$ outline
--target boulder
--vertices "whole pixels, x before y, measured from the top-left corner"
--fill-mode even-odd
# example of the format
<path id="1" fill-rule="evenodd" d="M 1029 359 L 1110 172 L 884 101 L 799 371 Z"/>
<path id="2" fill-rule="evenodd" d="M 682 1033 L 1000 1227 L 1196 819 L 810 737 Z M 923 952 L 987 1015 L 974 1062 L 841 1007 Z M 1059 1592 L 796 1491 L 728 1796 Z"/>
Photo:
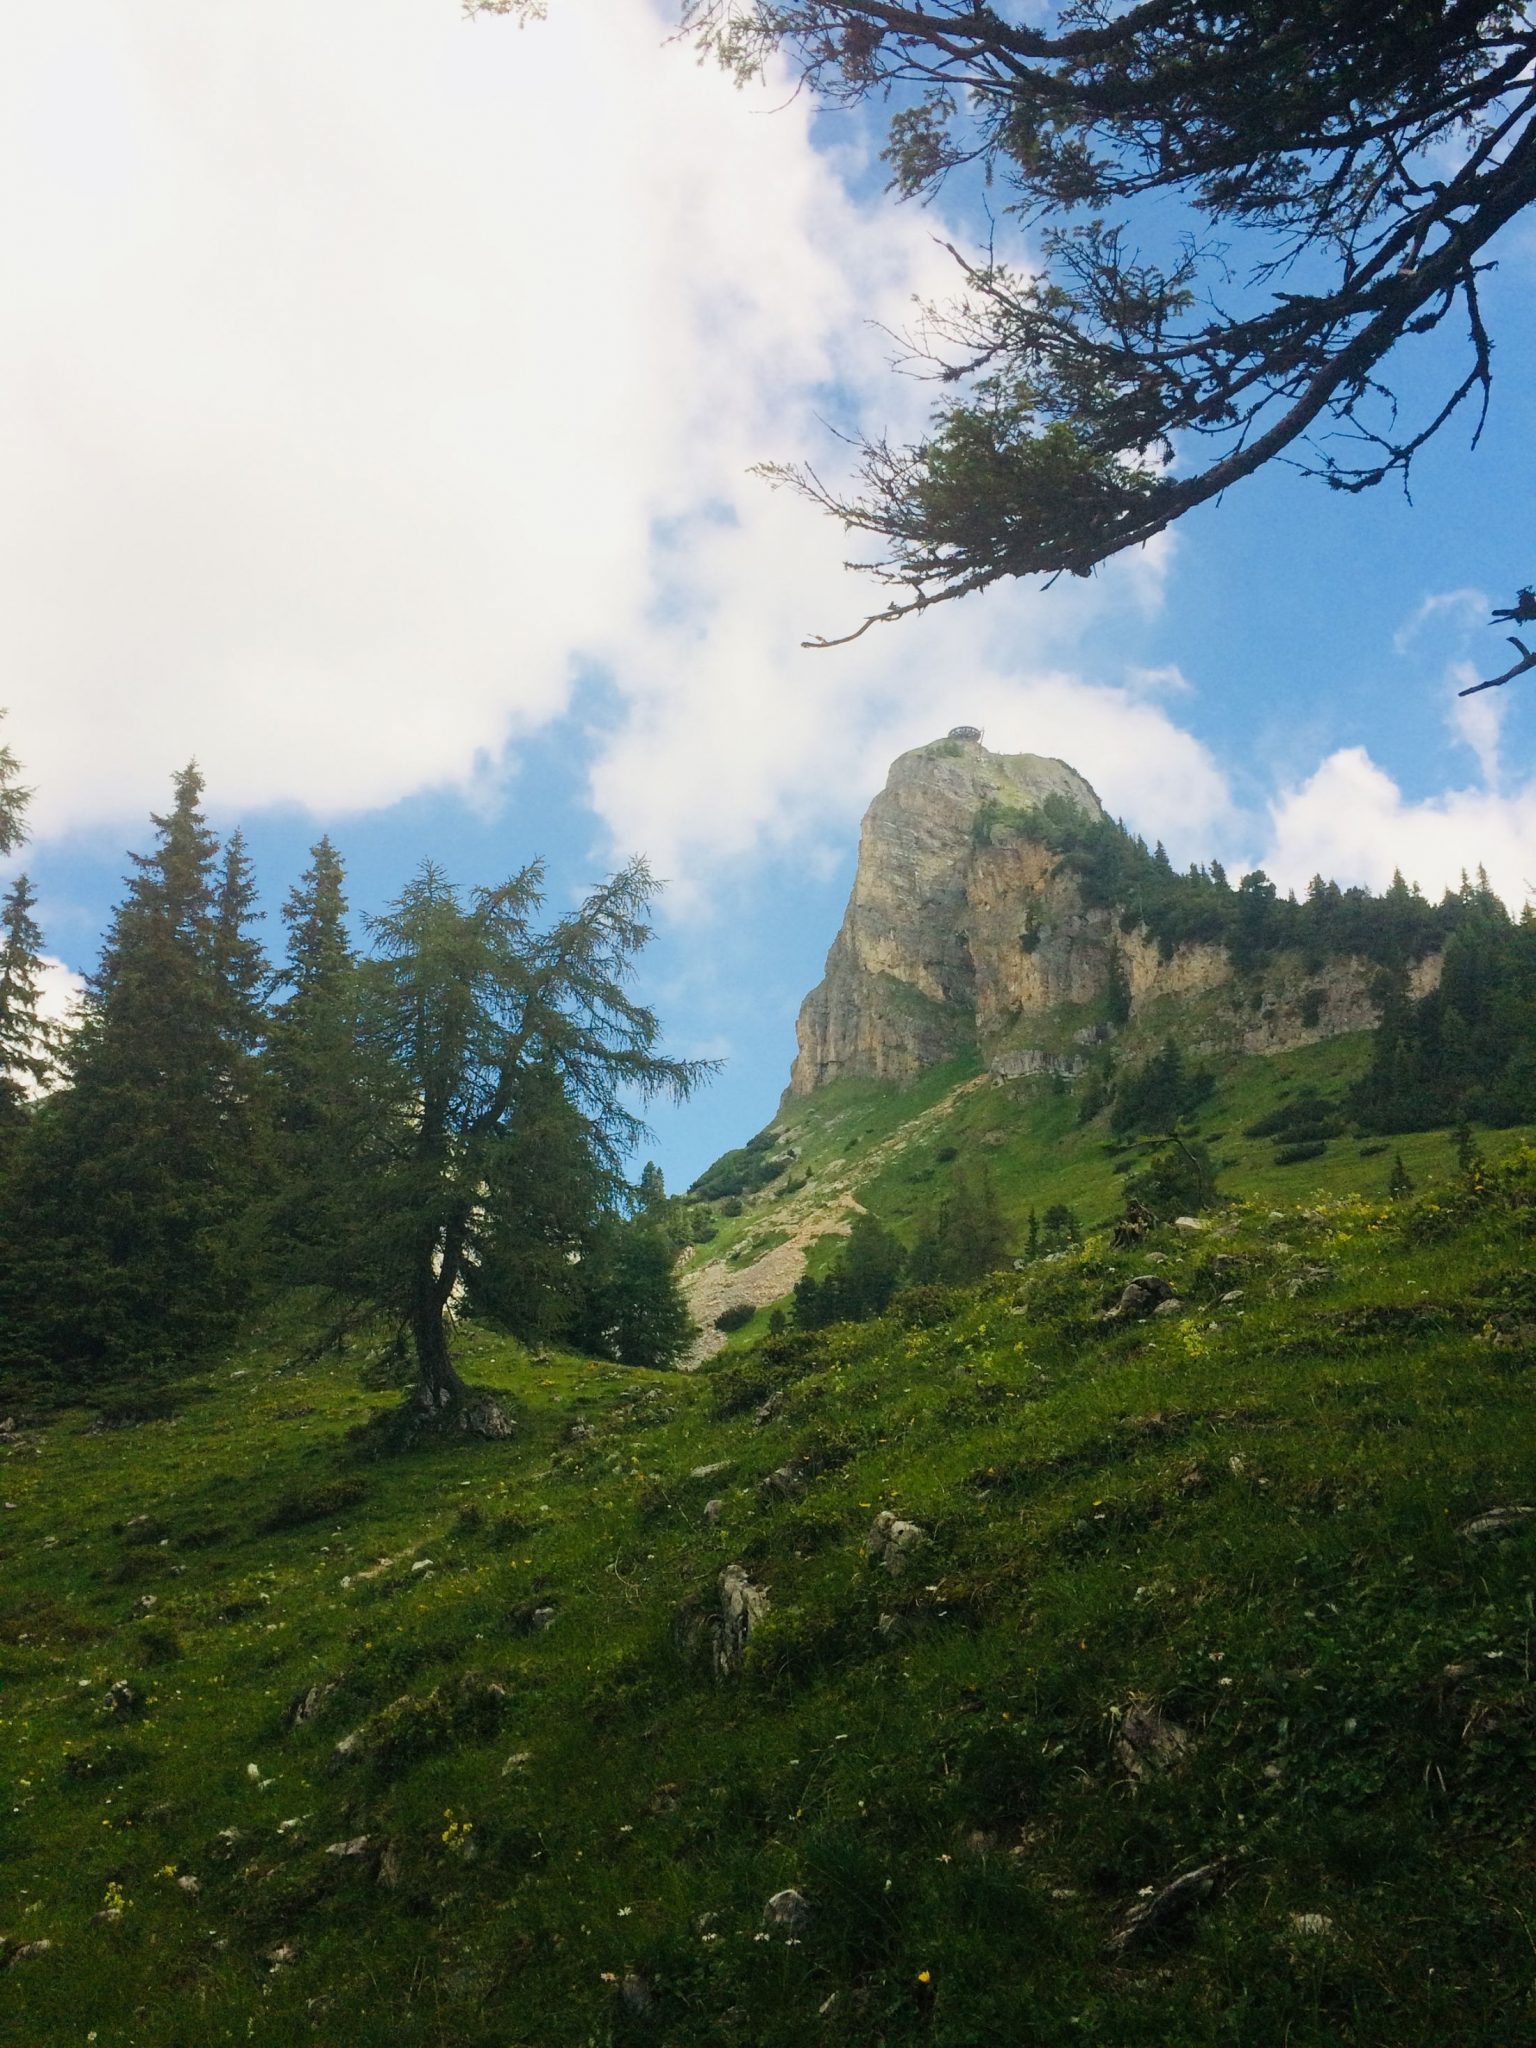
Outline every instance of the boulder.
<path id="1" fill-rule="evenodd" d="M 917 1524 L 900 1519 L 888 1510 L 877 1515 L 866 1539 L 866 1553 L 894 1576 L 900 1576 L 917 1553 L 926 1548 L 930 1541 L 928 1534 Z"/>
<path id="2" fill-rule="evenodd" d="M 1134 1695 L 1117 1714 L 1111 1745 L 1113 1756 L 1126 1775 L 1137 1784 L 1176 1769 L 1186 1756 L 1191 1746 L 1188 1732 L 1165 1716 L 1148 1700 Z"/>
<path id="3" fill-rule="evenodd" d="M 1101 1318 L 1105 1322 L 1140 1320 L 1152 1315 L 1161 1304 L 1172 1297 L 1172 1290 L 1168 1283 L 1156 1274 L 1143 1274 L 1127 1282 L 1115 1306 L 1105 1312 Z"/>
<path id="4" fill-rule="evenodd" d="M 703 1644 L 711 1671 L 718 1680 L 735 1676 L 741 1670 L 750 1636 L 769 1610 L 770 1598 L 767 1589 L 754 1583 L 740 1561 L 725 1566 L 717 1582 L 715 1600 L 711 1609 L 701 1616 L 697 1611 L 685 1618 L 684 1637 L 690 1647 Z"/>
<path id="5" fill-rule="evenodd" d="M 809 1926 L 812 1915 L 810 1904 L 799 1891 L 793 1888 L 786 1888 L 772 1895 L 765 1905 L 763 1916 L 765 1926 L 790 1936 L 801 1936 Z"/>

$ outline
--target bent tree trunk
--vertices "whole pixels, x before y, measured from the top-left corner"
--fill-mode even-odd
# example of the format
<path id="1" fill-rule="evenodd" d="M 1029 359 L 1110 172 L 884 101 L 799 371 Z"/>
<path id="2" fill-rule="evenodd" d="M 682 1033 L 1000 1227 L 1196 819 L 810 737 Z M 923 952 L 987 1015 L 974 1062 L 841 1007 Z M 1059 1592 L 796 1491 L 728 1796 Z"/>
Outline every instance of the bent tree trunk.
<path id="1" fill-rule="evenodd" d="M 430 1247 L 418 1258 L 409 1321 L 419 1380 L 406 1405 L 413 1432 L 426 1428 L 486 1437 L 506 1437 L 513 1433 L 513 1418 L 492 1392 L 467 1386 L 454 1365 L 448 1341 L 447 1309 L 457 1275 L 457 1261 L 442 1260 L 440 1267 Z"/>

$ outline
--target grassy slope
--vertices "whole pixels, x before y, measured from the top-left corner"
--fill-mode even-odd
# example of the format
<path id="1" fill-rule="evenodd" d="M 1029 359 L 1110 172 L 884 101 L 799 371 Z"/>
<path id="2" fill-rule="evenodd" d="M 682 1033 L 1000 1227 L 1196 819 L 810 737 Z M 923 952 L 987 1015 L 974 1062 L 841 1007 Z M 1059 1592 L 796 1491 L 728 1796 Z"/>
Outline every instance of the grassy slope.
<path id="1" fill-rule="evenodd" d="M 905 1089 L 874 1082 L 841 1082 L 789 1103 L 773 1126 L 800 1155 L 782 1180 L 746 1200 L 738 1218 L 719 1216 L 718 1234 L 701 1256 L 738 1265 L 768 1249 L 783 1222 L 797 1223 L 824 1200 L 835 1213 L 846 1189 L 910 1240 L 942 1190 L 953 1161 L 984 1161 L 1022 1251 L 1027 1211 L 1067 1203 L 1087 1228 L 1116 1216 L 1124 1207 L 1124 1178 L 1114 1168 L 1138 1158 L 1135 1140 L 1113 1141 L 1104 1114 L 1082 1126 L 1076 1096 L 1035 1080 L 1000 1086 L 983 1077 L 975 1059 L 958 1059 Z M 1366 1068 L 1371 1036 L 1362 1032 L 1277 1055 L 1212 1059 L 1218 1086 L 1201 1108 L 1196 1127 L 1218 1162 L 1222 1187 L 1251 1199 L 1284 1205 L 1312 1195 L 1384 1195 L 1396 1152 L 1421 1190 L 1451 1177 L 1453 1149 L 1445 1132 L 1410 1133 L 1384 1141 L 1346 1137 L 1330 1141 L 1324 1157 L 1289 1166 L 1275 1165 L 1273 1140 L 1244 1138 L 1243 1129 L 1307 1089 L 1335 1098 Z M 1531 1140 L 1536 1132 L 1479 1132 L 1479 1144 L 1494 1159 Z M 732 1341 L 738 1348 L 759 1338 L 768 1323 L 765 1310 Z M 836 1255 L 839 1241 L 829 1236 L 808 1264 L 816 1272 Z"/>
<path id="2" fill-rule="evenodd" d="M 1481 1508 L 1532 1499 L 1536 1156 L 1492 1190 L 1448 1189 L 1397 1214 L 1348 1201 L 1270 1220 L 1267 1197 L 1205 1235 L 1150 1247 L 1192 1311 L 1123 1329 L 1090 1320 L 1147 1257 L 1088 1250 L 965 1296 L 932 1328 L 882 1322 L 726 1359 L 694 1380 L 550 1360 L 471 1334 L 473 1375 L 516 1393 L 520 1438 L 368 1463 L 346 1431 L 389 1396 L 361 1392 L 351 1363 L 290 1364 L 294 1333 L 272 1331 L 170 1419 L 103 1434 L 71 1414 L 5 1452 L 0 1729 L 11 1784 L 3 1856 L 4 1933 L 54 1947 L 13 1963 L 0 1984 L 14 2038 L 33 2044 L 382 2043 L 825 2043 L 1510 2044 L 1532 2031 L 1533 1534 L 1475 1545 L 1456 1531 Z M 774 1597 L 740 1678 L 717 1684 L 680 1646 L 676 1620 L 738 1559 Z M 1105 1942 L 1138 1892 L 1219 1854 L 1236 1882 L 1179 1932 L 1115 1959 Z M 1135 1786 L 1111 1748 L 1118 1709 L 1145 1697 L 1188 1734 L 1183 1765 Z M 920 1569 L 894 1582 L 863 1550 L 882 1505 L 932 1532 Z M 812 1907 L 801 1938 L 765 1937 L 763 1901 L 792 1884 Z M 800 1498 L 763 1497 L 758 1480 L 802 1452 L 818 1471 Z M 322 1680 L 337 1685 L 311 1720 L 289 1727 L 289 1703 Z M 364 1756 L 333 1770 L 336 1742 L 362 1727 Z M 138 1698 L 127 1714 L 105 1705 L 119 1677 Z"/>

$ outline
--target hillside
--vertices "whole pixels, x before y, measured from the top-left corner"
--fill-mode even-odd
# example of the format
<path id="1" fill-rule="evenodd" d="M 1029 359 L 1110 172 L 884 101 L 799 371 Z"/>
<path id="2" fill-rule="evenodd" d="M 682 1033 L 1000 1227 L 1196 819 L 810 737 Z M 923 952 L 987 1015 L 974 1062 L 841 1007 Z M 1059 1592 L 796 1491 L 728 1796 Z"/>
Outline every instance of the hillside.
<path id="1" fill-rule="evenodd" d="M 764 1310 L 735 1342 L 747 1342 L 766 1328 L 766 1311 L 786 1296 L 807 1263 L 814 1272 L 832 1255 L 853 1218 L 865 1205 L 906 1235 L 934 1206 L 959 1162 L 983 1161 L 1022 1252 L 1026 1212 L 1065 1202 L 1087 1226 L 1105 1224 L 1122 1209 L 1125 1173 L 1146 1148 L 1133 1138 L 1115 1140 L 1101 1120 L 1083 1124 L 1072 1092 L 1030 1081 L 999 1085 L 970 1056 L 931 1070 L 908 1088 L 866 1080 L 832 1084 L 805 1098 L 788 1097 L 759 1158 L 780 1169 L 761 1187 L 711 1203 L 712 1238 L 692 1254 L 682 1272 L 695 1316 L 705 1327 L 702 1355 L 718 1347 L 713 1317 L 732 1303 L 750 1303 Z M 1309 1093 L 1333 1099 L 1365 1070 L 1369 1038 L 1362 1032 L 1274 1057 L 1212 1057 L 1216 1083 L 1191 1130 L 1210 1145 L 1225 1189 L 1252 1199 L 1287 1204 L 1302 1195 L 1382 1197 L 1398 1155 L 1416 1181 L 1441 1171 L 1451 1156 L 1448 1133 L 1435 1131 L 1331 1140 L 1320 1156 L 1294 1164 L 1279 1163 L 1276 1141 L 1243 1133 Z M 1530 1131 L 1481 1132 L 1479 1140 L 1492 1157 L 1517 1148 Z"/>
<path id="2" fill-rule="evenodd" d="M 376 1460 L 354 1426 L 398 1397 L 355 1357 L 305 1359 L 301 1316 L 160 1401 L 12 1420 L 4 1432 L 5 1979 L 11 2039 L 120 2048 L 220 2042 L 785 2044 L 1039 2042 L 1509 2045 L 1531 2027 L 1532 1495 L 1536 1153 L 1441 1180 L 1410 1203 L 1246 1201 L 1205 1229 L 1165 1230 L 1131 1253 L 1104 1241 L 875 1322 L 771 1341 L 691 1376 L 646 1374 L 460 1332 L 464 1363 L 515 1408 L 515 1437 Z M 1139 1274 L 1165 1285 L 1182 1310 L 1102 1320 Z"/>
<path id="3" fill-rule="evenodd" d="M 759 1311 L 736 1342 L 751 1341 L 804 1272 L 819 1276 L 865 1208 L 911 1247 L 965 1177 L 984 1176 L 1014 1252 L 1025 1251 L 1029 1217 L 1065 1204 L 1084 1227 L 1108 1224 L 1124 1210 L 1128 1183 L 1169 1128 L 1116 1115 L 1117 1094 L 1171 1041 L 1205 1090 L 1178 1119 L 1184 1138 L 1204 1145 L 1223 1192 L 1284 1203 L 1306 1193 L 1382 1195 L 1399 1158 L 1411 1180 L 1435 1170 L 1456 1121 L 1493 1122 L 1492 1151 L 1515 1148 L 1536 1126 L 1536 923 L 1513 923 L 1482 877 L 1433 906 L 1399 880 L 1382 896 L 1314 880 L 1304 902 L 1283 899 L 1261 871 L 1232 886 L 1218 864 L 1184 873 L 1108 819 L 1091 787 L 1063 761 L 992 753 L 968 727 L 900 756 L 863 820 L 855 882 L 822 979 L 799 1011 L 797 1057 L 777 1116 L 746 1146 L 715 1161 L 689 1192 L 707 1206 L 682 1275 L 700 1332 L 695 1362 L 721 1346 L 716 1318 Z M 1384 1050 L 1380 1021 L 1390 1016 L 1395 1038 Z"/>

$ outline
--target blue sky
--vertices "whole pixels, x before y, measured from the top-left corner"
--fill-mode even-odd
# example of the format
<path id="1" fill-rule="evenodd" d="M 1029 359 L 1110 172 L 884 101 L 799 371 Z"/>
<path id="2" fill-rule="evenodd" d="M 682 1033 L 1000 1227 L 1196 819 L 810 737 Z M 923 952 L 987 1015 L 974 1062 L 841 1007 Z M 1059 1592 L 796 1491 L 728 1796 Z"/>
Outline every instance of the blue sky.
<path id="1" fill-rule="evenodd" d="M 888 373 L 887 326 L 951 280 L 934 235 L 957 225 L 884 199 L 855 122 L 818 122 L 779 86 L 741 94 L 665 40 L 667 13 L 651 0 L 558 0 L 542 27 L 462 23 L 455 0 L 86 1 L 17 23 L 0 92 L 0 176 L 28 201 L 0 251 L 0 404 L 8 456 L 0 618 L 0 704 L 38 793 L 30 868 L 55 956 L 83 970 L 175 765 L 198 756 L 218 826 L 244 825 L 273 909 L 326 829 L 348 857 L 355 903 L 377 908 L 426 854 L 473 883 L 546 854 L 556 907 L 629 851 L 646 851 L 670 885 L 641 979 L 677 1050 L 726 1060 L 706 1097 L 657 1117 L 657 1153 L 675 1185 L 769 1118 L 788 1073 L 797 1003 L 818 975 L 851 879 L 858 819 L 895 752 L 972 719 L 995 746 L 1064 755 L 1091 777 L 1113 810 L 1181 857 L 1381 883 L 1398 864 L 1434 891 L 1481 859 L 1512 902 L 1536 881 L 1536 706 L 1530 684 L 1456 705 L 1457 684 L 1505 663 L 1485 610 L 1533 576 L 1532 226 L 1511 233 L 1485 298 L 1497 345 L 1494 411 L 1476 454 L 1459 424 L 1421 456 L 1411 505 L 1395 487 L 1350 500 L 1275 468 L 1087 584 L 996 591 L 835 652 L 803 652 L 801 636 L 854 623 L 866 605 L 834 526 L 746 473 L 755 459 L 809 455 L 837 470 L 827 417 L 900 433 L 920 426 L 925 393 Z M 1429 390 L 1439 342 L 1404 372 Z"/>

